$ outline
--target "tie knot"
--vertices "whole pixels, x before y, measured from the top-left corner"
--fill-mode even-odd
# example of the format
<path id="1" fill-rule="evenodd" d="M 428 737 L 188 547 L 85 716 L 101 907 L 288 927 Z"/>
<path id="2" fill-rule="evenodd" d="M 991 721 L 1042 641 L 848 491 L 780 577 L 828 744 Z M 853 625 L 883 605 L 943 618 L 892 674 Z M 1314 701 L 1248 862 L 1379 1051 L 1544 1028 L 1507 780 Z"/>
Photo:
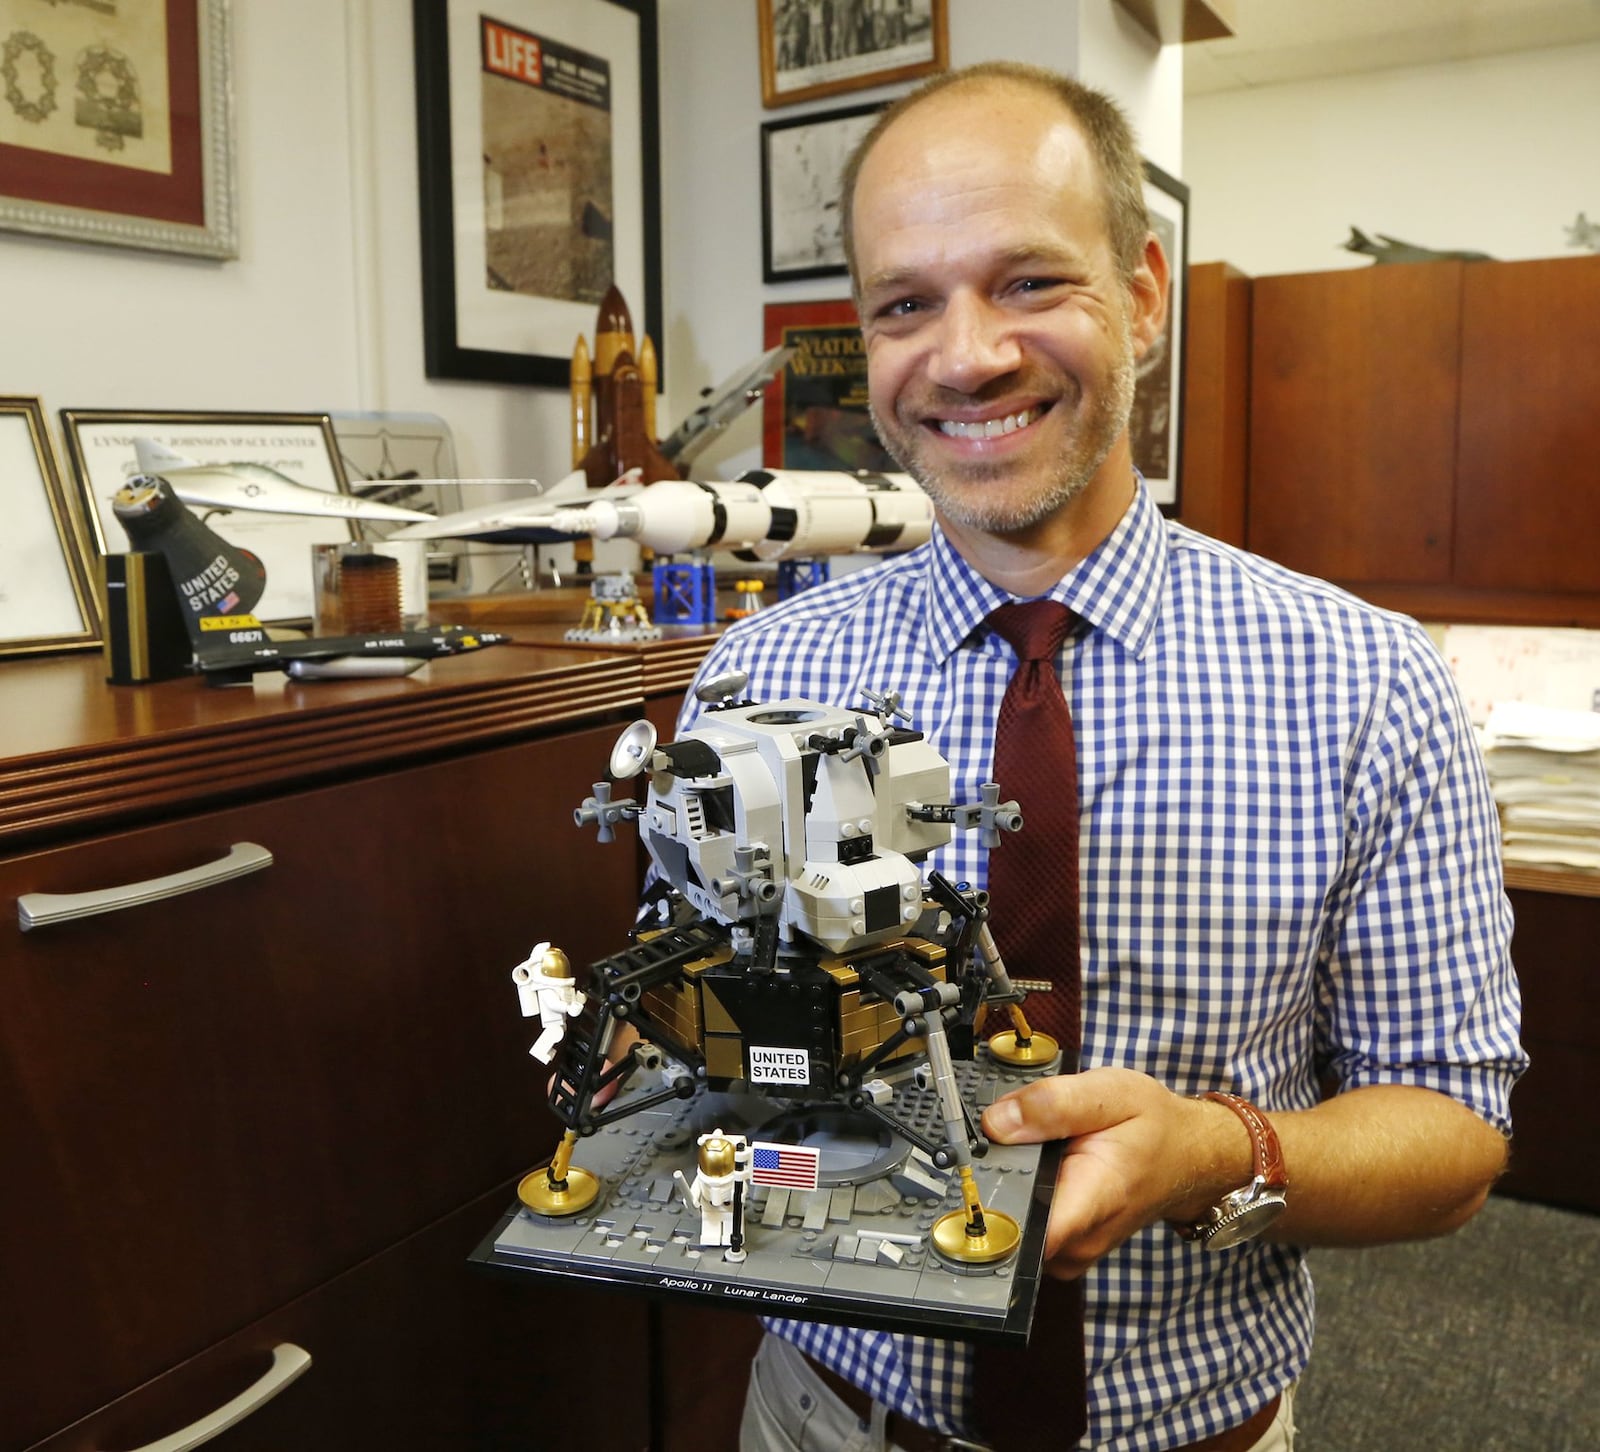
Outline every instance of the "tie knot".
<path id="1" fill-rule="evenodd" d="M 1077 618 L 1074 612 L 1058 601 L 1041 598 L 1034 600 L 1000 606 L 987 617 L 986 625 L 1010 644 L 1022 661 L 1052 661 Z"/>

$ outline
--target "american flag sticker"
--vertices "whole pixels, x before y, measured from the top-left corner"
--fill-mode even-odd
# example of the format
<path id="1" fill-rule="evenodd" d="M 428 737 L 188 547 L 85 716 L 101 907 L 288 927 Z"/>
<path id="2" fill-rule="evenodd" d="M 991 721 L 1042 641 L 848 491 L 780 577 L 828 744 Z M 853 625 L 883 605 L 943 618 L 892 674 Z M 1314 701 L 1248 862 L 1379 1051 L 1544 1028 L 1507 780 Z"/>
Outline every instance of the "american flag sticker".
<path id="1" fill-rule="evenodd" d="M 817 1189 L 820 1151 L 815 1148 L 758 1141 L 752 1141 L 752 1184 L 812 1190 Z"/>

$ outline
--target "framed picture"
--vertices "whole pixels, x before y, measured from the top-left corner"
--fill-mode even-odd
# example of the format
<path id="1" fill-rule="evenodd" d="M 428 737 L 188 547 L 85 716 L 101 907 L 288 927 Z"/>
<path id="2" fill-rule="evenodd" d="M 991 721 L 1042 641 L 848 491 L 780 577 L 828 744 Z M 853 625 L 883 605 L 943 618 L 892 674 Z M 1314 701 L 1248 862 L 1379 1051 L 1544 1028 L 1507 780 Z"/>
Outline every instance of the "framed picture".
<path id="1" fill-rule="evenodd" d="M 849 300 L 766 305 L 764 313 L 765 346 L 789 345 L 796 349 L 783 370 L 768 388 L 763 405 L 763 462 L 769 468 L 893 471 L 899 468 L 879 442 L 868 412 L 866 356 L 854 306 Z"/>
<path id="2" fill-rule="evenodd" d="M 656 0 L 497 0 L 492 16 L 466 0 L 414 0 L 426 373 L 430 377 L 566 386 L 575 340 L 593 330 L 599 305 L 614 283 L 660 350 L 661 314 Z"/>
<path id="3" fill-rule="evenodd" d="M 763 280 L 770 282 L 847 274 L 841 226 L 840 181 L 845 162 L 885 107 L 878 103 L 762 124 L 761 133 Z"/>
<path id="4" fill-rule="evenodd" d="M 0 532 L 0 656 L 97 647 L 100 642 L 97 603 L 89 565 L 89 548 L 80 516 L 63 484 L 38 398 L 0 396 L 0 492 L 4 493 L 7 524 Z"/>
<path id="5" fill-rule="evenodd" d="M 0 227 L 75 240 L 223 258 L 238 256 L 230 61 L 230 0 L 90 0 L 44 5 L 35 0 L 0 0 L 0 75 L 6 103 L 0 110 Z"/>
<path id="6" fill-rule="evenodd" d="M 865 4 L 844 0 L 758 0 L 763 105 L 770 108 L 923 77 L 948 69 L 947 0 L 869 0 Z"/>
<path id="7" fill-rule="evenodd" d="M 201 464 L 254 463 L 275 469 L 296 483 L 333 492 L 348 492 L 331 420 L 327 414 L 296 414 L 62 409 L 61 420 L 70 461 L 95 547 L 104 554 L 127 550 L 127 538 L 112 509 L 112 497 L 138 469 L 134 441 L 143 436 Z M 314 614 L 313 545 L 342 543 L 356 537 L 353 521 L 241 511 L 205 511 L 201 517 L 229 541 L 254 553 L 267 569 L 266 590 L 255 612 L 265 621 L 307 621 Z"/>
<path id="8" fill-rule="evenodd" d="M 1171 281 L 1168 312 L 1164 333 L 1139 363 L 1130 434 L 1134 462 L 1164 512 L 1176 515 L 1179 505 L 1184 386 L 1183 367 L 1187 289 L 1186 276 L 1188 249 L 1187 215 L 1189 192 L 1187 186 L 1146 161 L 1145 199 L 1151 225 L 1167 256 Z"/>

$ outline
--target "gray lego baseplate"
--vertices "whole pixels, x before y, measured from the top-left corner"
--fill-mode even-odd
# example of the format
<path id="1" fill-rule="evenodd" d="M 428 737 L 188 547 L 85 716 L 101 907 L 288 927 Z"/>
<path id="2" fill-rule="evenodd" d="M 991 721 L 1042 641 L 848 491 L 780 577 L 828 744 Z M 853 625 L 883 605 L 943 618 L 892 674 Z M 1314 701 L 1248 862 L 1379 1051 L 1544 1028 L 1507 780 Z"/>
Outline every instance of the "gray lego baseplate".
<path id="1" fill-rule="evenodd" d="M 1025 1341 L 1037 1292 L 1059 1146 L 994 1146 L 973 1163 L 981 1204 L 1011 1216 L 1024 1232 L 1017 1252 L 995 1265 L 960 1265 L 942 1258 L 931 1245 L 930 1230 L 939 1217 L 962 1206 L 959 1179 L 878 1123 L 839 1106 L 702 1090 L 693 1097 L 640 1111 L 579 1140 L 572 1161 L 602 1181 L 598 1198 L 579 1215 L 553 1218 L 516 1204 L 471 1258 L 496 1268 L 749 1308 L 760 1313 L 926 1333 L 932 1326 L 949 1335 L 1019 1344 Z M 701 1214 L 687 1205 L 672 1172 L 693 1181 L 698 1135 L 715 1130 L 820 1149 L 819 1187 L 812 1191 L 756 1186 L 745 1207 L 745 1260 L 729 1261 L 723 1247 L 700 1247 Z M 981 1048 L 975 1061 L 956 1065 L 960 1094 L 975 1119 L 991 1100 L 1024 1082 L 1026 1076 L 991 1061 Z M 939 1139 L 937 1096 L 914 1085 L 910 1068 L 885 1077 L 894 1094 L 891 1113 Z"/>

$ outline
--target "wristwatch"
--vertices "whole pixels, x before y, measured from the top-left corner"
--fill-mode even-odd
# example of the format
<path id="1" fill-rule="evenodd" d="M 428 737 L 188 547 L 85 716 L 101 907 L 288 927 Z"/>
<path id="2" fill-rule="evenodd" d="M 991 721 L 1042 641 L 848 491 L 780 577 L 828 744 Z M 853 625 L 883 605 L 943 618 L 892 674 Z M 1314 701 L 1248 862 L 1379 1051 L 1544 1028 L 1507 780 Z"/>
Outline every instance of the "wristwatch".
<path id="1" fill-rule="evenodd" d="M 1220 1250 L 1256 1237 L 1285 1211 L 1288 1183 L 1280 1143 L 1272 1125 L 1256 1107 L 1241 1096 L 1209 1090 L 1194 1097 L 1223 1104 L 1240 1117 L 1251 1135 L 1254 1157 L 1252 1179 L 1248 1184 L 1227 1194 L 1197 1222 L 1177 1229 L 1184 1239 L 1200 1241 L 1208 1250 Z"/>

